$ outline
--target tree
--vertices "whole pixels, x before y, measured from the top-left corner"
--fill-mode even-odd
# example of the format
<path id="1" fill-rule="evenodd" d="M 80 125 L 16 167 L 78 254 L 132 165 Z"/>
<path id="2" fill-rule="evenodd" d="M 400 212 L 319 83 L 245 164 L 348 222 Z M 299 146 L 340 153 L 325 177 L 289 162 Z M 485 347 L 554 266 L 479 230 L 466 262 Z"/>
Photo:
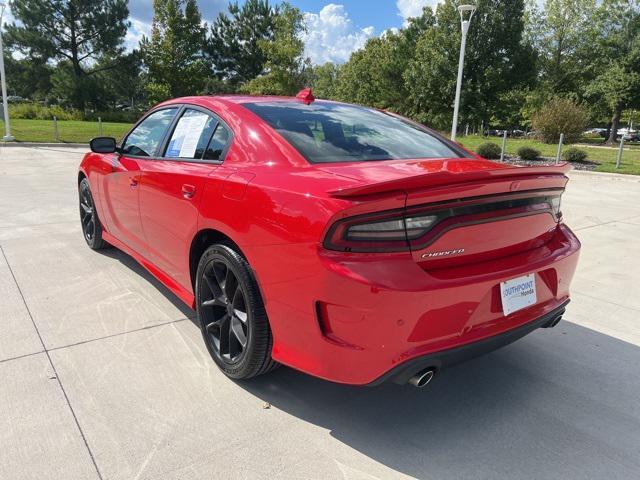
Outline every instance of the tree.
<path id="1" fill-rule="evenodd" d="M 588 86 L 586 90 L 591 99 L 608 111 L 611 119 L 611 126 L 607 143 L 615 142 L 623 110 L 633 108 L 640 108 L 640 3 L 636 0 L 604 0 L 597 11 L 597 28 L 601 33 L 596 48 L 600 62 L 596 77 Z"/>
<path id="2" fill-rule="evenodd" d="M 124 51 L 123 40 L 130 24 L 127 20 L 129 13 L 126 0 L 12 0 L 10 9 L 17 21 L 7 27 L 6 39 L 9 46 L 31 60 L 42 64 L 51 60 L 63 62 L 70 67 L 66 94 L 76 108 L 84 110 L 86 103 L 91 100 L 85 85 L 91 81 L 91 77 L 104 70 L 114 68 L 118 63 L 95 65 L 99 60 L 108 57 L 117 59 Z"/>
<path id="3" fill-rule="evenodd" d="M 7 88 L 9 95 L 14 95 L 35 100 L 47 100 L 51 89 L 51 79 L 53 68 L 45 62 L 40 59 L 27 59 L 29 58 L 15 59 L 9 52 L 5 52 L 4 58 L 7 81 Z"/>
<path id="4" fill-rule="evenodd" d="M 282 3 L 275 18 L 273 39 L 268 40 L 262 38 L 258 43 L 266 59 L 265 66 L 266 74 L 253 79 L 241 87 L 241 91 L 252 94 L 295 95 L 304 85 L 304 71 L 310 64 L 303 56 L 304 44 L 300 37 L 300 33 L 304 31 L 304 21 L 303 16 L 299 9 L 293 7 L 287 3 Z"/>
<path id="5" fill-rule="evenodd" d="M 99 97 L 101 110 L 108 109 L 116 109 L 119 104 L 128 105 L 133 108 L 142 109 L 146 107 L 145 97 L 143 87 L 143 79 L 141 69 L 141 60 L 139 51 L 135 50 L 123 56 L 119 59 L 118 68 L 102 71 L 97 76 L 99 83 Z M 111 58 L 104 61 L 111 61 Z"/>
<path id="6" fill-rule="evenodd" d="M 232 89 L 264 73 L 265 65 L 267 60 L 264 49 L 260 47 L 260 42 L 272 40 L 274 32 L 274 25 L 278 9 L 270 6 L 268 0 L 248 0 L 241 8 L 237 2 L 229 3 L 229 15 L 221 11 L 211 28 L 207 51 L 213 65 L 216 76 L 230 85 Z"/>
<path id="7" fill-rule="evenodd" d="M 337 86 L 337 80 L 342 67 L 331 62 L 327 62 L 322 65 L 312 66 L 305 71 L 307 79 L 306 84 L 311 87 L 316 98 L 329 99 L 333 99 L 337 98 L 336 88 Z"/>
<path id="8" fill-rule="evenodd" d="M 206 25 L 202 25 L 202 19 L 195 0 L 154 0 L 154 14 L 151 38 L 143 37 L 140 46 L 143 62 L 147 70 L 148 82 L 145 87 L 151 101 L 156 102 L 170 98 L 198 94 L 203 88 L 210 70 L 204 57 L 204 50 L 206 46 Z"/>
<path id="9" fill-rule="evenodd" d="M 468 122 L 488 124 L 490 119 L 504 120 L 501 100 L 509 91 L 525 89 L 535 82 L 535 58 L 534 51 L 523 36 L 524 26 L 523 18 L 524 0 L 477 0 L 477 10 L 470 25 L 465 59 L 464 80 L 461 101 L 461 124 Z M 461 36 L 459 15 L 457 11 L 457 2 L 446 0 L 443 4 L 438 5 L 434 27 L 427 29 L 417 42 L 414 55 L 404 75 L 407 90 L 411 104 L 411 115 L 419 121 L 427 122 L 439 128 L 447 128 L 451 122 Z"/>
<path id="10" fill-rule="evenodd" d="M 431 8 L 424 8 L 422 16 L 410 19 L 407 27 L 397 32 L 389 31 L 377 38 L 370 39 L 361 50 L 354 52 L 346 63 L 342 66 L 338 75 L 335 90 L 336 97 L 341 100 L 391 110 L 395 112 L 405 114 L 410 112 L 410 86 L 405 82 L 403 75 L 413 58 L 417 41 L 424 33 L 434 25 L 435 21 Z"/>
<path id="11" fill-rule="evenodd" d="M 529 20 L 527 25 L 528 35 L 533 39 L 538 55 L 538 60 L 541 72 L 541 83 L 540 88 L 543 99 L 560 94 L 570 94 L 576 98 L 581 98 L 584 86 L 591 77 L 590 67 L 593 56 L 594 38 L 597 33 L 594 27 L 595 0 L 547 0 L 544 4 L 544 9 L 541 13 L 535 6 L 531 7 Z"/>

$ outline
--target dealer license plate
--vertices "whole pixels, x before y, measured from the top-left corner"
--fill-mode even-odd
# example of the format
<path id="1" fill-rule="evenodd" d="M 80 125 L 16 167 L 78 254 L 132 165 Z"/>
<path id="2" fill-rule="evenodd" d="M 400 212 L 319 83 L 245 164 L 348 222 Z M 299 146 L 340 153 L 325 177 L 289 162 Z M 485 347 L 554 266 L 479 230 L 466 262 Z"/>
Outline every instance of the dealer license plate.
<path id="1" fill-rule="evenodd" d="M 529 274 L 500 283 L 501 296 L 502 302 L 503 312 L 505 316 L 532 305 L 537 301 L 536 295 L 535 274 Z"/>

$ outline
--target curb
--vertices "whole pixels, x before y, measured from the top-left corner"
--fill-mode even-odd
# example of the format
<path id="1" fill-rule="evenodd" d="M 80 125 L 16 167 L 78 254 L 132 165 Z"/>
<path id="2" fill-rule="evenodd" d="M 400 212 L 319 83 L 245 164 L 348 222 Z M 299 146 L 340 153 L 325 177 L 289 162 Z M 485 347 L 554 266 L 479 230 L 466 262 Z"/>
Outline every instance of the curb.
<path id="1" fill-rule="evenodd" d="M 605 177 L 610 179 L 623 180 L 629 181 L 640 182 L 640 175 L 629 174 L 625 174 L 610 172 L 599 172 L 583 170 L 572 169 L 569 173 L 569 175 L 577 175 L 597 177 Z"/>
<path id="2" fill-rule="evenodd" d="M 57 147 L 80 148 L 84 148 L 89 149 L 89 143 L 64 143 L 60 142 L 56 143 L 48 143 L 26 142 L 2 142 L 1 145 L 7 147 L 25 147 L 29 148 L 46 147 Z"/>

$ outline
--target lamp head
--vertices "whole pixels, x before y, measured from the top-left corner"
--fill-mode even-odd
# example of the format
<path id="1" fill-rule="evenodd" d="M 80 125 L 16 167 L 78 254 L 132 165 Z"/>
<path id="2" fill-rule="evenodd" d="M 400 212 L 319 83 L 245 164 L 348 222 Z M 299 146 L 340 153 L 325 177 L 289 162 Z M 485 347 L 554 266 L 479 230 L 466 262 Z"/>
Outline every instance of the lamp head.
<path id="1" fill-rule="evenodd" d="M 465 4 L 464 5 L 460 5 L 458 6 L 458 10 L 460 15 L 461 21 L 465 21 L 469 22 L 475 11 L 477 7 L 475 5 Z"/>

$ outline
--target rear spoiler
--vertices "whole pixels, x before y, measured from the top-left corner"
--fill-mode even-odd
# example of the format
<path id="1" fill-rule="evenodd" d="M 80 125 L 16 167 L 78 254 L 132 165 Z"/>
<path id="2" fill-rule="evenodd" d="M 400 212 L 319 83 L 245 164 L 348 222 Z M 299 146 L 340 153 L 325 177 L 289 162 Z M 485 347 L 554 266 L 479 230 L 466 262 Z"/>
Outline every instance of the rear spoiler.
<path id="1" fill-rule="evenodd" d="M 486 180 L 492 181 L 500 179 L 517 180 L 543 178 L 547 179 L 556 177 L 564 183 L 569 179 L 566 175 L 572 168 L 568 162 L 557 165 L 525 167 L 521 166 L 500 166 L 494 169 L 463 172 L 458 173 L 445 170 L 386 181 L 360 185 L 328 192 L 332 196 L 338 198 L 353 197 L 397 191 L 406 191 L 446 185 L 457 185 Z"/>

